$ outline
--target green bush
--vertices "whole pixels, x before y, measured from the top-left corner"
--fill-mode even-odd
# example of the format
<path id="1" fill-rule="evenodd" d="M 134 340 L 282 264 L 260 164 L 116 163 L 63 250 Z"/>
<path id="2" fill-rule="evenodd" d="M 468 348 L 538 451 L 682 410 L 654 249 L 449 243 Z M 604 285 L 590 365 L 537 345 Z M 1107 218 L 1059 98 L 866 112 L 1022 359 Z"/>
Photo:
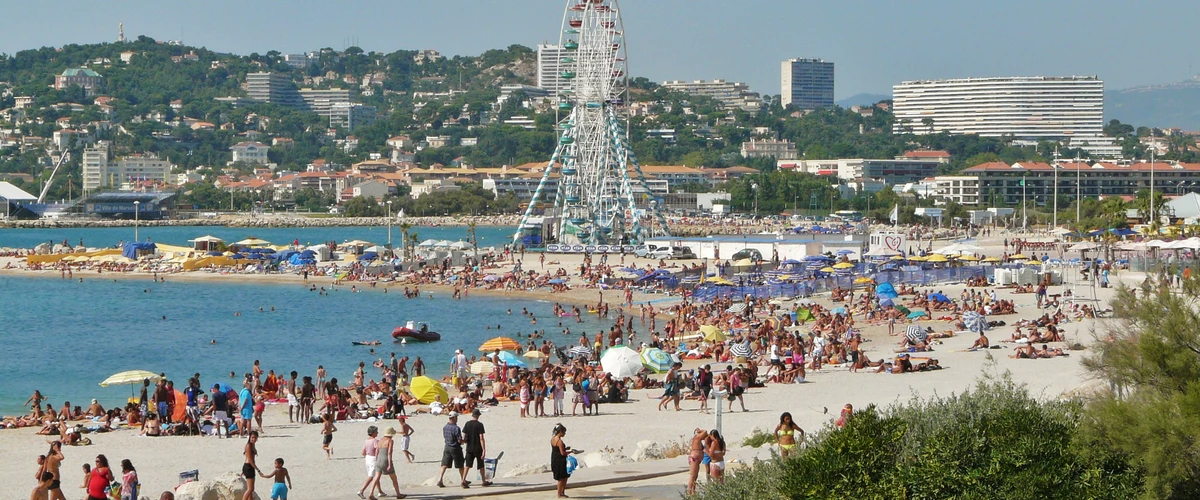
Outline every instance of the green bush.
<path id="1" fill-rule="evenodd" d="M 1073 402 L 1040 402 L 1031 397 L 1025 389 L 1007 380 L 985 382 L 960 395 L 912 401 L 881 410 L 871 406 L 859 412 L 841 429 L 829 427 L 810 439 L 808 447 L 790 458 L 756 462 L 751 469 L 732 475 L 724 485 L 712 484 L 700 490 L 700 499 L 789 498 L 843 499 L 848 498 L 1132 498 L 1141 494 L 1142 477 L 1121 458 L 1101 449 L 1077 449 L 1071 444 L 1080 419 L 1081 406 Z"/>

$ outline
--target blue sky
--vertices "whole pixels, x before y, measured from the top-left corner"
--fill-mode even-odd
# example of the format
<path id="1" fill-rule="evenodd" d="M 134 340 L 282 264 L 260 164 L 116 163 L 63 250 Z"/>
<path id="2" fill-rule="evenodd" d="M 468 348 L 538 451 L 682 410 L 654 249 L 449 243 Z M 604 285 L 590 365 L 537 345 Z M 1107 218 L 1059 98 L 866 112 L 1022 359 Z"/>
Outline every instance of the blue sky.
<path id="1" fill-rule="evenodd" d="M 779 62 L 789 57 L 819 57 L 835 62 L 838 99 L 864 92 L 888 94 L 893 84 L 910 79 L 1028 75 L 1100 75 L 1108 89 L 1182 81 L 1199 71 L 1200 32 L 1191 25 L 1200 13 L 1200 2 L 1181 0 L 1138 2 L 1111 0 L 1010 0 L 999 2 L 928 0 L 913 2 L 870 0 L 839 2 L 743 0 L 627 0 L 621 4 L 627 35 L 631 74 L 656 80 L 720 78 L 745 82 L 760 93 L 779 94 Z M 470 1 L 466 0 L 303 2 L 230 1 L 172 2 L 136 0 L 124 2 L 20 2 L 3 0 L 11 20 L 0 33 L 0 52 L 11 53 L 30 47 L 112 41 L 121 21 L 129 38 L 143 34 L 160 40 L 181 39 L 186 43 L 239 54 L 270 51 L 297 52 L 329 47 L 340 49 L 354 41 L 367 51 L 432 48 L 447 54 L 478 54 L 484 50 L 557 39 L 565 2 L 554 0 Z"/>

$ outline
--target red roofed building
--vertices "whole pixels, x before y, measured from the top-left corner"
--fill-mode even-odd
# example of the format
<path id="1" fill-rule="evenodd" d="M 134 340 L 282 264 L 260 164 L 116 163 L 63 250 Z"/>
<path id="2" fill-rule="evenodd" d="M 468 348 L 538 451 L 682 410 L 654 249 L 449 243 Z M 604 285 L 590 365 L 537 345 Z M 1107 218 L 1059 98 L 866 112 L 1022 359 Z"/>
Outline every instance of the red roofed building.
<path id="1" fill-rule="evenodd" d="M 895 158 L 898 159 L 915 159 L 936 161 L 941 164 L 948 164 L 951 159 L 951 155 L 947 151 L 939 150 L 922 150 L 920 151 L 910 151 L 901 156 Z"/>

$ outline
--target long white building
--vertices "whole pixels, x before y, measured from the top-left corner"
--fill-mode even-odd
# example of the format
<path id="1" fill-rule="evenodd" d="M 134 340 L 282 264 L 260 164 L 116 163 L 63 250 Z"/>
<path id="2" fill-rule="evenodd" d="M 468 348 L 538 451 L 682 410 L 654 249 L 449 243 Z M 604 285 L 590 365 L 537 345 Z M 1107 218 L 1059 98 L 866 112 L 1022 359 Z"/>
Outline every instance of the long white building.
<path id="1" fill-rule="evenodd" d="M 982 136 L 997 137 L 1009 135 L 1017 139 L 1065 139 L 1103 135 L 1103 82 L 1096 76 L 1071 76 L 1067 77 L 1008 77 L 907 81 L 893 87 L 894 132 L 920 134 L 947 132 L 954 134 L 977 134 Z"/>
<path id="2" fill-rule="evenodd" d="M 740 82 L 732 82 L 719 79 L 711 81 L 697 80 L 688 82 L 676 80 L 663 82 L 663 87 L 692 95 L 710 97 L 716 100 L 727 108 L 736 108 L 751 112 L 757 112 L 762 106 L 762 99 L 758 93 L 750 91 L 748 85 Z"/>

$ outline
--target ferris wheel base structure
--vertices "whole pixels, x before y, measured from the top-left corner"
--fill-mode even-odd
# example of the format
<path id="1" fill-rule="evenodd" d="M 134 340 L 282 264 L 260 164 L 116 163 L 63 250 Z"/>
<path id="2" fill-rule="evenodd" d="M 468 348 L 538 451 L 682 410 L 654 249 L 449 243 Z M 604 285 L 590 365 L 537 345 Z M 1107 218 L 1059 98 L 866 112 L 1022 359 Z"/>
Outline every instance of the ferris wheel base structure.
<path id="1" fill-rule="evenodd" d="M 557 91 L 558 143 L 526 208 L 514 241 L 528 247 L 539 248 L 550 244 L 567 245 L 635 245 L 650 237 L 670 235 L 659 205 L 652 200 L 645 209 L 636 208 L 635 196 L 648 196 L 651 190 L 629 145 L 627 129 L 628 75 L 623 25 L 617 0 L 570 0 L 564 12 L 560 42 L 564 55 L 559 62 L 561 80 L 568 83 Z M 552 200 L 546 199 L 547 187 L 556 178 L 558 185 Z"/>

